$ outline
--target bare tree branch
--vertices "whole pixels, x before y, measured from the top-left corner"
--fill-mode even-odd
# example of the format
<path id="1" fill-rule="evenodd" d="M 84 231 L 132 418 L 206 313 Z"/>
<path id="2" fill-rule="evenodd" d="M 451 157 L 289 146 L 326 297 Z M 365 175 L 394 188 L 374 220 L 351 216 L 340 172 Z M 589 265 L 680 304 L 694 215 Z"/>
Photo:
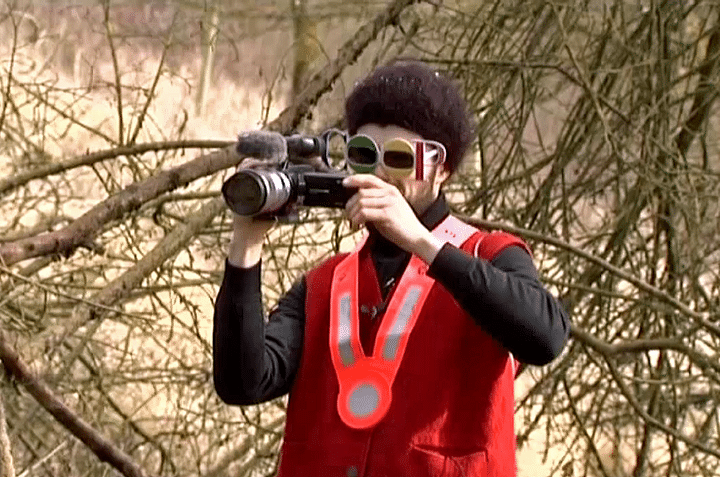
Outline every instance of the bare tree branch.
<path id="1" fill-rule="evenodd" d="M 184 223 L 179 224 L 175 229 L 164 237 L 158 244 L 130 269 L 114 280 L 98 293 L 84 303 L 92 303 L 91 306 L 78 305 L 73 312 L 71 320 L 68 324 L 65 336 L 73 334 L 82 326 L 94 319 L 93 325 L 86 332 L 81 342 L 76 345 L 69 355 L 65 357 L 62 369 L 56 379 L 62 379 L 74 362 L 80 355 L 94 333 L 100 326 L 111 305 L 116 305 L 131 294 L 147 277 L 169 259 L 187 247 L 188 243 L 210 224 L 213 220 L 226 206 L 222 198 L 215 198 L 205 204 Z"/>
<path id="2" fill-rule="evenodd" d="M 267 129 L 284 133 L 294 130 L 302 119 L 306 117 L 311 108 L 325 92 L 327 92 L 346 67 L 354 62 L 383 29 L 394 23 L 405 9 L 420 0 L 395 0 L 387 9 L 375 17 L 373 21 L 359 28 L 354 36 L 340 48 L 336 59 L 331 62 L 327 67 L 322 69 L 311 78 L 300 96 L 274 120 L 268 124 Z"/>
<path id="3" fill-rule="evenodd" d="M 40 379 L 35 376 L 13 348 L 8 343 L 5 333 L 0 330 L 0 357 L 6 369 L 17 381 L 21 383 L 36 400 L 59 422 L 94 452 L 101 461 L 109 463 L 127 477 L 145 477 L 143 470 L 123 451 L 115 446 L 101 435 L 81 418 L 67 407 Z"/>
<path id="4" fill-rule="evenodd" d="M 238 164 L 241 159 L 237 154 L 234 147 L 227 147 L 220 150 L 197 158 L 185 164 L 157 174 L 139 183 L 132 184 L 122 191 L 94 207 L 63 229 L 36 237 L 0 245 L 0 263 L 10 266 L 20 261 L 39 256 L 60 254 L 67 257 L 80 246 L 91 246 L 91 241 L 104 225 L 111 221 L 122 218 L 125 214 L 136 210 L 146 202 L 162 194 L 186 185 L 192 181 Z"/>
<path id="5" fill-rule="evenodd" d="M 182 140 L 178 141 L 172 141 L 148 143 L 119 147 L 108 150 L 91 153 L 63 162 L 55 163 L 24 172 L 0 180 L 0 196 L 26 184 L 32 180 L 46 178 L 52 175 L 69 171 L 82 166 L 89 166 L 105 160 L 112 159 L 122 156 L 142 154 L 147 152 L 164 151 L 180 149 L 187 149 L 204 148 L 210 149 L 223 148 L 233 145 L 234 141 L 196 140 Z"/>
<path id="6" fill-rule="evenodd" d="M 249 436 L 244 439 L 242 443 L 230 451 L 228 452 L 203 474 L 206 477 L 220 477 L 225 474 L 226 470 L 235 462 L 245 457 L 252 448 L 254 439 L 254 436 Z M 285 416 L 282 415 L 268 424 L 267 429 L 272 430 L 278 430 L 285 422 Z M 240 472 L 238 475 L 242 475 Z"/>
<path id="7" fill-rule="evenodd" d="M 492 230 L 502 230 L 565 249 L 580 257 L 587 260 L 603 270 L 610 272 L 614 275 L 634 285 L 639 289 L 669 304 L 689 317 L 699 325 L 707 329 L 720 338 L 720 327 L 712 322 L 716 318 L 708 313 L 700 313 L 693 310 L 676 298 L 663 291 L 602 259 L 579 248 L 554 237 L 548 236 L 531 230 L 491 221 L 464 216 L 458 216 L 473 225 Z"/>

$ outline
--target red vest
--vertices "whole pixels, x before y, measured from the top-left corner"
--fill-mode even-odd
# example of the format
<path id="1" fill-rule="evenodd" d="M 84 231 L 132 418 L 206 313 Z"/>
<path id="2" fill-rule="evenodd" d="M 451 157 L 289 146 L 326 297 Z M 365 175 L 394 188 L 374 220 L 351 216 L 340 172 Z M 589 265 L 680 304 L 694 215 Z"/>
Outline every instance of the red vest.
<path id="1" fill-rule="evenodd" d="M 337 255 L 306 275 L 307 292 L 304 342 L 300 367 L 290 394 L 284 440 L 278 477 L 326 476 L 331 477 L 437 477 L 448 476 L 508 477 L 516 474 L 514 425 L 514 363 L 510 354 L 473 322 L 442 285 L 434 284 L 413 330 L 392 388 L 393 399 L 387 414 L 376 426 L 368 429 L 353 429 L 341 421 L 336 404 L 339 388 L 328 344 L 330 314 L 329 305 L 333 270 L 345 255 Z M 490 260 L 509 245 L 526 246 L 520 239 L 504 233 L 486 234 L 479 231 L 462 246 L 464 250 Z M 360 250 L 359 301 L 369 309 L 383 301 L 368 246 Z M 360 335 L 365 354 L 371 354 L 380 320 L 361 314 Z"/>

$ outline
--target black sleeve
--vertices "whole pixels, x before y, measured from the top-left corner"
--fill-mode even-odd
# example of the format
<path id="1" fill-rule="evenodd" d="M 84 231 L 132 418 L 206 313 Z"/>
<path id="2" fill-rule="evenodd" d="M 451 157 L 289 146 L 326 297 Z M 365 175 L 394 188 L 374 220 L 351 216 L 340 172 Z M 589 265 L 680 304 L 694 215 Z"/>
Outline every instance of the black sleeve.
<path id="1" fill-rule="evenodd" d="M 500 343 L 520 361 L 528 364 L 539 365 L 547 364 L 560 354 L 568 339 L 570 324 L 566 313 L 558 300 L 542 286 L 531 256 L 519 246 L 510 246 L 504 250 L 490 263 L 483 259 L 475 257 L 449 244 L 445 244 L 431 265 L 428 273 L 447 289 L 458 302 L 483 329 Z"/>
<path id="2" fill-rule="evenodd" d="M 263 402 L 285 394 L 289 391 L 299 366 L 304 329 L 305 299 L 306 284 L 303 277 L 295 283 L 270 314 L 266 324 L 264 317 L 261 292 L 261 264 L 247 269 L 235 267 L 226 262 L 225 274 L 215 304 L 213 338 L 213 361 L 214 383 L 216 391 L 223 401 L 229 404 L 244 405 Z"/>

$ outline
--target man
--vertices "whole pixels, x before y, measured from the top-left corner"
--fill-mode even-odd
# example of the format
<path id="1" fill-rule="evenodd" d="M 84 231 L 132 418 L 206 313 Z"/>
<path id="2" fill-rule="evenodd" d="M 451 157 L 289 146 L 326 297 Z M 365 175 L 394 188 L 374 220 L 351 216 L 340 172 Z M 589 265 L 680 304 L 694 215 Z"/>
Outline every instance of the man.
<path id="1" fill-rule="evenodd" d="M 542 366 L 558 356 L 567 341 L 570 323 L 557 300 L 543 288 L 525 243 L 509 234 L 480 232 L 452 217 L 440 187 L 456 170 L 474 135 L 464 100 L 450 81 L 421 63 L 399 62 L 379 68 L 356 86 L 345 103 L 348 132 L 347 162 L 356 173 L 345 180 L 345 186 L 359 189 L 347 203 L 345 214 L 353 227 L 368 227 L 368 239 L 353 253 L 334 256 L 298 280 L 271 313 L 267 324 L 263 318 L 260 287 L 260 257 L 269 223 L 236 216 L 224 279 L 216 303 L 214 330 L 214 371 L 216 391 L 226 403 L 240 405 L 257 403 L 290 393 L 279 476 L 515 476 L 515 455 L 513 382 L 517 361 Z"/>

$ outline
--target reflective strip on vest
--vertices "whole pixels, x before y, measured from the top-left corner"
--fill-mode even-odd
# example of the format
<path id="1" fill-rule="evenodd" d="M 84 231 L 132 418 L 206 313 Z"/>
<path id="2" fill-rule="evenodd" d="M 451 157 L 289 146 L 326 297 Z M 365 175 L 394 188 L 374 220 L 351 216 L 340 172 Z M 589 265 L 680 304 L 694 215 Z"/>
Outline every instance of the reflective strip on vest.
<path id="1" fill-rule="evenodd" d="M 350 293 L 345 293 L 340 298 L 339 311 L 338 315 L 339 321 L 337 331 L 339 352 L 343 365 L 348 366 L 352 366 L 355 362 L 355 358 L 352 347 L 351 338 L 352 323 L 351 318 L 351 308 L 352 302 Z"/>
<path id="2" fill-rule="evenodd" d="M 383 348 L 383 356 L 385 360 L 391 361 L 395 359 L 402 336 L 406 333 L 411 317 L 420 297 L 421 289 L 419 286 L 412 286 L 408 291 L 399 312 L 395 318 L 388 337 Z"/>
<path id="3" fill-rule="evenodd" d="M 354 389 L 350 395 L 348 406 L 351 412 L 358 417 L 367 417 L 377 410 L 379 402 L 379 393 L 376 387 L 369 384 L 362 384 Z"/>
<path id="4" fill-rule="evenodd" d="M 359 335 L 358 290 L 359 252 L 365 242 L 364 238 L 355 250 L 341 261 L 334 270 L 330 302 L 330 345 L 331 357 L 340 388 L 337 400 L 337 406 L 340 417 L 348 426 L 359 429 L 373 427 L 385 416 L 392 400 L 392 386 L 404 354 L 410 335 L 434 281 L 426 275 L 428 266 L 417 256 L 412 257 L 405 270 L 389 303 L 377 333 L 372 356 L 366 356 L 362 348 Z M 450 215 L 432 231 L 435 237 L 459 247 L 478 230 Z"/>

